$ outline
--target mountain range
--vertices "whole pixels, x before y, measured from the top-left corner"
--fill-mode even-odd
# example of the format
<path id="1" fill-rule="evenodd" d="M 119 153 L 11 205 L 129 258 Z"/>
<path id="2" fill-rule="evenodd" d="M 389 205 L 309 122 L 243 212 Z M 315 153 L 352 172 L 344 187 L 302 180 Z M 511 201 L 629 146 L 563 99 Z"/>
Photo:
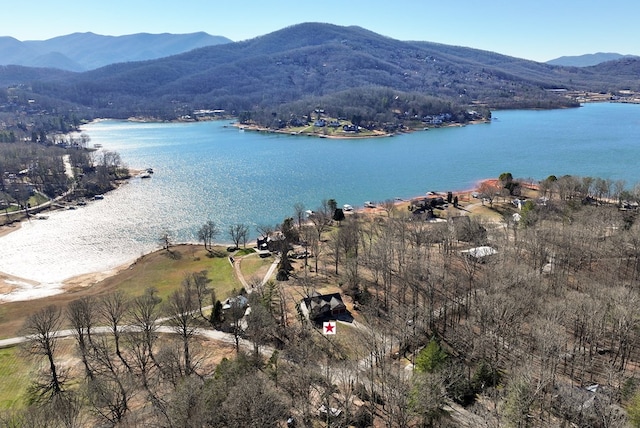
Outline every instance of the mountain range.
<path id="1" fill-rule="evenodd" d="M 0 37 L 0 65 L 19 65 L 33 67 L 53 68 L 71 71 L 85 71 L 116 63 L 154 59 L 165 57 L 201 47 L 232 42 L 223 36 L 213 36 L 203 32 L 187 34 L 155 34 L 141 33 L 122 36 L 106 36 L 88 33 L 75 33 L 42 41 L 20 41 L 11 37 Z"/>
<path id="2" fill-rule="evenodd" d="M 607 53 L 600 52 L 592 54 L 587 54 L 576 56 L 563 56 L 546 62 L 547 64 L 563 66 L 584 67 L 597 65 L 605 62 L 618 60 L 626 58 L 638 58 L 637 56 L 631 55 L 624 55 L 617 53 Z"/>
<path id="3" fill-rule="evenodd" d="M 421 41 L 401 41 L 380 35 L 360 27 L 315 23 L 304 23 L 285 28 L 250 40 L 207 46 L 159 59 L 112 64 L 85 72 L 78 72 L 10 66 L 0 67 L 0 85 L 14 85 L 28 92 L 24 95 L 42 103 L 62 103 L 76 106 L 85 115 L 119 118 L 142 116 L 170 119 L 187 114 L 196 109 L 222 109 L 232 112 L 260 110 L 275 115 L 307 113 L 318 106 L 340 105 L 342 110 L 349 109 L 374 117 L 382 111 L 424 111 L 423 106 L 431 102 L 426 96 L 458 105 L 491 108 L 550 108 L 577 104 L 562 95 L 564 91 L 592 91 L 606 93 L 622 90 L 639 90 L 640 59 L 626 58 L 588 67 L 563 67 L 516 58 L 481 50 Z"/>

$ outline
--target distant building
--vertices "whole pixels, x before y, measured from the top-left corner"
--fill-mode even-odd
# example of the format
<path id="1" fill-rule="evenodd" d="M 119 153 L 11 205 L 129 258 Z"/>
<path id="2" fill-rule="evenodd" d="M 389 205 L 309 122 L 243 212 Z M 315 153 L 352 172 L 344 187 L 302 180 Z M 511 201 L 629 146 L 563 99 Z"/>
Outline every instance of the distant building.
<path id="1" fill-rule="evenodd" d="M 487 260 L 491 256 L 497 254 L 497 250 L 492 247 L 488 246 L 481 246 L 461 251 L 461 254 L 470 258 L 476 261 L 481 262 Z"/>

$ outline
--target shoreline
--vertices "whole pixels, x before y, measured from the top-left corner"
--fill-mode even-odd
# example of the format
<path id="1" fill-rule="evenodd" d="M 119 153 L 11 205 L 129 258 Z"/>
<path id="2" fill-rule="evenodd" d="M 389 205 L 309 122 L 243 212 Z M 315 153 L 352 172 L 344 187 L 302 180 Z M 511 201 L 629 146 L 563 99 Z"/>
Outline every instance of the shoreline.
<path id="1" fill-rule="evenodd" d="M 434 126 L 425 126 L 421 128 L 412 128 L 399 132 L 386 133 L 382 131 L 368 131 L 374 133 L 374 135 L 359 135 L 356 133 L 348 133 L 328 135 L 314 132 L 293 131 L 290 129 L 273 129 L 264 127 L 257 125 L 243 125 L 238 122 L 234 122 L 232 126 L 237 128 L 241 131 L 259 132 L 295 136 L 345 140 L 356 139 L 383 138 L 393 137 L 393 136 L 431 130 L 432 129 L 463 127 L 469 125 L 487 124 L 491 123 L 491 119 L 484 119 L 471 121 L 467 123 L 450 123 Z"/>
<path id="2" fill-rule="evenodd" d="M 66 278 L 58 282 L 43 282 L 13 275 L 0 271 L 0 304 L 18 301 L 27 301 L 69 292 L 73 292 L 83 288 L 90 287 L 123 271 L 128 269 L 142 258 L 159 250 L 158 247 L 117 266 L 76 275 Z M 452 191 L 452 194 L 461 197 L 461 202 L 470 202 L 470 195 L 482 182 L 495 179 L 482 179 L 477 181 L 475 186 L 471 189 Z M 0 239 L 13 232 L 21 229 L 24 220 L 0 227 Z M 355 207 L 354 212 L 373 214 L 380 211 L 382 202 L 378 202 L 377 208 Z M 414 200 L 428 197 L 430 192 L 425 192 L 425 194 L 398 201 L 394 200 L 396 207 L 409 203 Z M 174 243 L 174 245 L 198 245 L 193 242 Z M 434 192 L 440 196 L 446 195 L 446 191 Z M 222 241 L 219 245 L 226 246 Z"/>

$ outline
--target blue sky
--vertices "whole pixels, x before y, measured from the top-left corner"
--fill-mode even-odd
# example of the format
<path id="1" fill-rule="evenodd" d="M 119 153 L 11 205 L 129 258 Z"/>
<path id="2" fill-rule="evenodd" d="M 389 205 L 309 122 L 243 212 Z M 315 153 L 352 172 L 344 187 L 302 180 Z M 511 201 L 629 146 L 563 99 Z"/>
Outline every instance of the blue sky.
<path id="1" fill-rule="evenodd" d="M 0 5 L 0 36 L 10 36 L 20 40 L 41 40 L 76 32 L 92 32 L 105 35 L 122 35 L 142 32 L 155 33 L 187 33 L 201 31 L 230 38 L 235 41 L 249 39 L 301 22 L 325 22 L 340 25 L 357 25 L 398 40 L 417 40 L 471 47 L 538 61 L 546 61 L 560 56 L 604 52 L 640 55 L 640 26 L 636 24 L 640 11 L 640 2 L 636 0 L 533 0 L 407 0 L 403 1 L 359 0 L 286 1 L 282 0 L 99 0 L 31 0 L 26 2 L 4 1 Z"/>

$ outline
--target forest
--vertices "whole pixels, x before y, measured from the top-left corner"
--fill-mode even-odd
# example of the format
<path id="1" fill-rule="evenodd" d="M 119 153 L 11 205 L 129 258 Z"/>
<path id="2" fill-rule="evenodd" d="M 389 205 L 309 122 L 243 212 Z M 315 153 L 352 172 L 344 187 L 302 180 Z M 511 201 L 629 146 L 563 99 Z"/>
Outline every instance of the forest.
<path id="1" fill-rule="evenodd" d="M 0 143 L 0 209 L 5 212 L 0 224 L 4 225 L 19 221 L 25 215 L 29 218 L 29 209 L 45 202 L 57 201 L 57 203 L 82 202 L 112 190 L 122 181 L 130 177 L 129 171 L 123 163 L 118 153 L 106 150 L 100 151 L 88 148 L 90 139 L 87 134 L 71 135 L 54 134 L 49 136 L 44 132 L 40 134 L 34 134 L 32 142 L 16 142 Z"/>
<path id="2" fill-rule="evenodd" d="M 441 427 L 613 427 L 640 426 L 640 391 L 638 383 L 640 232 L 637 209 L 640 193 L 622 183 L 591 177 L 551 176 L 538 184 L 516 179 L 507 173 L 478 187 L 476 198 L 459 195 L 453 205 L 415 199 L 407 206 L 388 201 L 359 213 L 338 214 L 335 200 L 322 201 L 308 220 L 301 205 L 279 227 L 261 227 L 261 232 L 274 238 L 282 255 L 276 280 L 252 283 L 226 301 L 205 271 L 187 272 L 164 299 L 150 284 L 139 284 L 140 293 L 110 292 L 74 300 L 64 307 L 46 306 L 28 316 L 23 330 L 31 339 L 22 347 L 26 359 L 42 363 L 32 379 L 27 406 L 2 413 L 2 426 L 51 426 L 266 427 L 270 426 Z M 320 293 L 339 293 L 348 311 L 337 316 L 337 335 L 324 335 L 318 319 L 308 319 L 301 310 L 301 301 Z M 52 333 L 63 328 L 72 329 L 73 357 L 59 355 L 59 339 Z M 215 257 L 240 256 L 239 249 L 207 249 Z"/>

